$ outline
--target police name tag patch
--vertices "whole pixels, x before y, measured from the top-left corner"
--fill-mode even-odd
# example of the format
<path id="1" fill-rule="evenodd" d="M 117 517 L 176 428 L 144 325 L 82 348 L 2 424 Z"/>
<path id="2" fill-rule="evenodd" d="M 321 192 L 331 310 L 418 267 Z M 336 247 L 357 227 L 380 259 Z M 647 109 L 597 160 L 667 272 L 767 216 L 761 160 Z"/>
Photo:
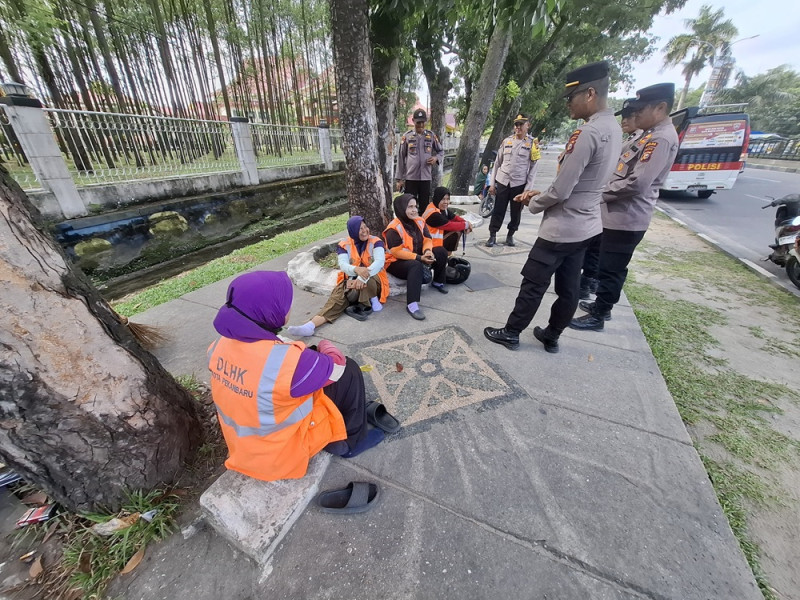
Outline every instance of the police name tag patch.
<path id="1" fill-rule="evenodd" d="M 575 144 L 578 138 L 581 133 L 581 130 L 575 130 L 569 139 L 565 149 L 565 154 L 571 154 L 574 149 Z"/>
<path id="2" fill-rule="evenodd" d="M 646 144 L 641 157 L 640 162 L 648 162 L 650 159 L 652 154 L 656 147 L 657 147 L 658 143 L 653 141 Z"/>

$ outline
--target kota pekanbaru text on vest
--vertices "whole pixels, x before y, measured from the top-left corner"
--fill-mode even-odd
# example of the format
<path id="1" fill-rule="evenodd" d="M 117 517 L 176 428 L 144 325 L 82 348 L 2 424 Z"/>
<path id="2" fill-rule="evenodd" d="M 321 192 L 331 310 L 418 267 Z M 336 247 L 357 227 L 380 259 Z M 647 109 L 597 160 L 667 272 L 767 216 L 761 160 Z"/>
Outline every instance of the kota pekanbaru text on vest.
<path id="1" fill-rule="evenodd" d="M 247 397 L 253 398 L 253 391 L 247 389 L 241 388 L 230 379 L 240 382 L 244 385 L 243 378 L 247 371 L 229 363 L 220 356 L 217 360 L 216 371 L 212 372 L 212 376 L 219 381 L 226 387 L 238 394 Z"/>

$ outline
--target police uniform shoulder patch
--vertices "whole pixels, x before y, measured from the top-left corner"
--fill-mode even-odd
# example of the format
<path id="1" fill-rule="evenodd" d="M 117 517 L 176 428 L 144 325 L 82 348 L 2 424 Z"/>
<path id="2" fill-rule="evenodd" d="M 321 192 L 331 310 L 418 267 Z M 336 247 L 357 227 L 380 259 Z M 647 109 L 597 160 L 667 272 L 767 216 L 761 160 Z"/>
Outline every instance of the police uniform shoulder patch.
<path id="1" fill-rule="evenodd" d="M 652 133 L 648 133 L 644 135 L 637 142 L 639 146 L 642 146 L 646 144 L 652 137 Z"/>
<path id="2" fill-rule="evenodd" d="M 571 135 L 566 145 L 565 154 L 570 154 L 573 152 L 575 144 L 578 139 L 580 135 L 582 130 L 576 129 Z"/>
<path id="3" fill-rule="evenodd" d="M 643 150 L 642 155 L 639 162 L 648 162 L 650 159 L 652 154 L 656 147 L 657 147 L 658 143 L 654 141 L 651 141 L 646 144 Z"/>

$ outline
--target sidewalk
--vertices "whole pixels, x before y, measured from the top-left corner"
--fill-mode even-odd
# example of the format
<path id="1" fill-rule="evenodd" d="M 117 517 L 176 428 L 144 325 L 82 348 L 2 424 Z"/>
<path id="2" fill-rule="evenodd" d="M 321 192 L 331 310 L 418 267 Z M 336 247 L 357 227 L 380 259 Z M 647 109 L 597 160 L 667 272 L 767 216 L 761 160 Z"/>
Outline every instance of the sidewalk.
<path id="1" fill-rule="evenodd" d="M 517 294 L 521 269 L 541 219 L 525 211 L 516 248 L 481 246 L 488 233 L 485 224 L 468 240 L 466 255 L 473 267 L 468 284 L 451 287 L 448 296 L 424 290 L 421 303 L 428 319 L 418 323 L 405 314 L 403 298 L 391 298 L 383 311 L 362 324 L 346 317 L 318 331 L 349 355 L 374 369 L 365 375 L 370 398 L 380 398 L 405 425 L 401 433 L 353 460 L 333 458 L 319 485 L 323 489 L 338 488 L 353 480 L 377 481 L 383 493 L 378 505 L 366 514 L 350 517 L 327 515 L 308 505 L 262 570 L 206 526 L 187 538 L 177 535 L 151 551 L 133 574 L 119 578 L 108 594 L 132 599 L 304 598 L 543 598 L 565 600 L 626 598 L 747 600 L 761 597 L 631 309 L 624 298 L 603 333 L 565 331 L 559 355 L 546 354 L 529 329 L 523 333 L 521 348 L 516 353 L 488 342 L 481 333 L 485 326 L 502 326 Z M 215 336 L 211 323 L 230 280 L 225 280 L 137 316 L 136 321 L 168 327 L 174 338 L 155 354 L 176 375 L 193 373 L 207 382 L 205 350 Z M 324 304 L 324 297 L 296 290 L 291 323 L 301 323 Z M 554 173 L 555 153 L 545 153 L 539 178 L 543 189 Z M 545 324 L 554 295 L 549 292 L 531 326 Z M 284 269 L 292 255 L 266 262 L 264 269 Z"/>

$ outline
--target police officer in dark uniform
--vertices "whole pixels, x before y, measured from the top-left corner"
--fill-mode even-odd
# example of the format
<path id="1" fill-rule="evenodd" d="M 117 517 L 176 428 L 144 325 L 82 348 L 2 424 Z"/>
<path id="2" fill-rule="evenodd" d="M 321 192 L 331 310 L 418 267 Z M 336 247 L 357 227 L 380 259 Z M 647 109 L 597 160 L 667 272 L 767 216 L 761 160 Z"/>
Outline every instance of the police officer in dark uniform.
<path id="1" fill-rule="evenodd" d="M 442 147 L 438 138 L 433 132 L 425 128 L 427 117 L 426 111 L 420 107 L 414 111 L 412 118 L 414 122 L 414 129 L 408 131 L 402 136 L 398 156 L 397 170 L 395 174 L 397 191 L 404 189 L 405 193 L 413 194 L 417 200 L 419 214 L 423 213 L 429 204 L 431 191 L 432 165 L 439 165 L 442 152 Z"/>
<path id="2" fill-rule="evenodd" d="M 565 96 L 571 119 L 585 119 L 585 123 L 571 134 L 560 163 L 558 174 L 549 189 L 543 193 L 532 190 L 524 192 L 513 199 L 528 205 L 531 212 L 543 214 L 536 241 L 522 270 L 523 281 L 513 310 L 503 328 L 484 328 L 484 334 L 487 339 L 513 350 L 519 347 L 519 335 L 531 322 L 554 275 L 557 297 L 552 307 L 547 329 L 534 328 L 534 335 L 550 353 L 558 352 L 558 339 L 564 328 L 570 323 L 578 304 L 579 279 L 584 253 L 591 239 L 602 231 L 599 205 L 603 186 L 611 176 L 621 149 L 621 130 L 611 110 L 607 108 L 608 81 L 608 64 L 604 61 L 587 65 L 566 74 Z"/>
<path id="3" fill-rule="evenodd" d="M 580 282 L 580 300 L 588 300 L 591 294 L 596 294 L 598 283 L 599 262 L 601 234 L 592 239 L 585 255 Z M 634 110 L 631 105 L 635 98 L 625 99 L 621 109 L 613 114 L 621 117 L 621 126 L 625 139 L 623 140 L 622 153 L 629 149 L 641 133 L 641 129 L 637 129 Z"/>
<path id="4" fill-rule="evenodd" d="M 661 83 L 638 90 L 636 100 L 629 105 L 633 108 L 637 127 L 644 131 L 621 155 L 613 176 L 603 191 L 602 217 L 603 228 L 599 266 L 599 283 L 595 302 L 582 302 L 580 307 L 590 314 L 571 320 L 570 327 L 574 329 L 602 331 L 606 320 L 610 320 L 612 307 L 618 302 L 628 271 L 627 267 L 637 246 L 643 238 L 651 220 L 661 185 L 669 173 L 677 153 L 678 137 L 669 115 L 674 99 L 675 85 L 670 83 Z"/>

